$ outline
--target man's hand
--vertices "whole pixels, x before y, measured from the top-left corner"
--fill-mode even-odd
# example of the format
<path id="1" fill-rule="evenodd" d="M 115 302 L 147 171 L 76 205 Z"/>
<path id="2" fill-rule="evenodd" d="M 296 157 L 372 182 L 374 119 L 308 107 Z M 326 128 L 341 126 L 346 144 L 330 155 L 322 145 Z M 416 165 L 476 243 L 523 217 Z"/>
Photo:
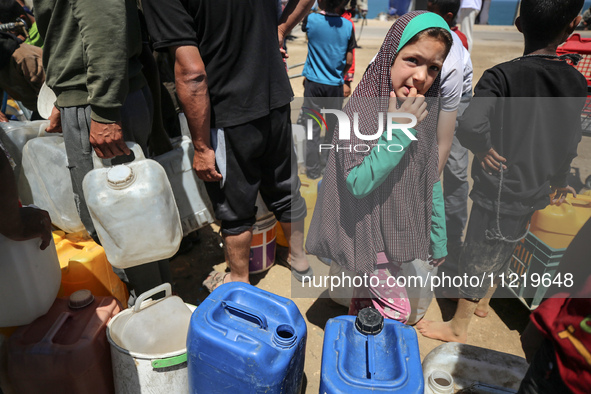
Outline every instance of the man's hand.
<path id="1" fill-rule="evenodd" d="M 433 259 L 430 264 L 431 265 L 436 268 L 437 267 L 438 267 L 444 263 L 446 259 L 446 257 L 444 257 L 437 259 Z"/>
<path id="2" fill-rule="evenodd" d="M 9 121 L 5 114 L 0 111 L 0 122 L 7 122 Z"/>
<path id="3" fill-rule="evenodd" d="M 93 120 L 91 121 L 90 136 L 90 142 L 99 158 L 103 159 L 107 159 L 123 155 L 128 155 L 131 153 L 124 141 L 122 127 L 120 122 L 112 123 L 100 123 Z"/>
<path id="4" fill-rule="evenodd" d="M 202 180 L 206 182 L 210 182 L 221 181 L 223 178 L 221 174 L 216 170 L 215 165 L 215 151 L 210 148 L 209 149 L 201 150 L 199 151 L 195 150 L 194 155 L 193 166 L 196 172 L 198 177 Z"/>
<path id="5" fill-rule="evenodd" d="M 563 188 L 558 188 L 552 187 L 554 194 L 551 198 L 551 204 L 559 205 L 563 203 L 564 202 L 566 198 L 568 193 L 572 193 L 576 199 L 577 195 L 576 191 L 573 187 L 569 186 L 567 186 Z"/>
<path id="6" fill-rule="evenodd" d="M 284 47 L 284 44 L 285 38 L 282 32 L 280 31 L 279 30 L 278 35 L 279 48 L 282 58 L 286 59 L 289 58 L 289 55 Z"/>
<path id="7" fill-rule="evenodd" d="M 412 87 L 408 96 L 409 97 L 404 98 L 402 104 L 399 109 L 396 107 L 397 101 L 396 95 L 394 91 L 390 92 L 389 112 L 395 112 L 413 114 L 417 119 L 417 125 L 421 123 L 425 119 L 428 114 L 427 108 L 427 104 L 423 95 L 418 94 L 417 89 Z M 394 118 L 393 120 L 401 124 L 408 123 L 408 119 L 405 118 L 399 119 Z"/>
<path id="8" fill-rule="evenodd" d="M 19 211 L 23 228 L 23 239 L 30 239 L 40 237 L 42 241 L 40 248 L 42 250 L 46 249 L 52 238 L 50 217 L 48 212 L 44 210 L 32 207 L 21 207 Z"/>
<path id="9" fill-rule="evenodd" d="M 343 97 L 347 98 L 348 96 L 349 98 L 352 92 L 351 85 L 351 81 L 345 81 L 343 87 Z"/>
<path id="10" fill-rule="evenodd" d="M 54 106 L 50 115 L 49 119 L 49 125 L 46 129 L 47 134 L 48 133 L 62 133 L 61 114 L 60 110 L 56 107 Z"/>
<path id="11" fill-rule="evenodd" d="M 508 168 L 500 163 L 506 162 L 506 159 L 498 154 L 493 148 L 490 148 L 488 152 L 484 153 L 477 153 L 476 155 L 483 169 L 490 175 L 494 172 L 499 172 L 502 166 L 503 171 Z"/>

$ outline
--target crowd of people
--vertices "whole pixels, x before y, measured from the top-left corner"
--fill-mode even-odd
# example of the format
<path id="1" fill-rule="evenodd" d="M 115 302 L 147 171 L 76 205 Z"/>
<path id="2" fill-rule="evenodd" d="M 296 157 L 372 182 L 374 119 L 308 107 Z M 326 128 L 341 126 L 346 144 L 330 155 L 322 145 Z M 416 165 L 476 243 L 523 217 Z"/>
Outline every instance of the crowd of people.
<path id="1" fill-rule="evenodd" d="M 348 313 L 352 314 L 369 305 L 387 318 L 415 325 L 422 335 L 444 341 L 466 342 L 471 315 L 486 316 L 497 284 L 449 289 L 448 298 L 458 298 L 457 311 L 450 322 L 433 322 L 422 319 L 432 297 L 420 289 L 390 284 L 389 279 L 418 272 L 434 277 L 439 269 L 457 275 L 498 277 L 507 271 L 511 254 L 533 213 L 552 203 L 560 204 L 573 189 L 566 180 L 581 137 L 580 115 L 588 93 L 586 79 L 556 51 L 580 23 L 583 0 L 523 0 L 516 26 L 524 36 L 525 48 L 523 56 L 487 70 L 472 91 L 472 29 L 481 1 L 430 0 L 427 11 L 408 12 L 396 20 L 354 91 L 352 87 L 355 33 L 347 1 L 319 0 L 317 13 L 309 13 L 314 0 L 267 1 L 221 1 L 143 0 L 140 7 L 132 0 L 34 0 L 32 9 L 19 0 L 0 0 L 0 23 L 21 23 L 12 33 L 0 33 L 0 87 L 37 114 L 36 97 L 44 81 L 57 96 L 47 132 L 63 134 L 77 208 L 87 232 L 99 243 L 82 191 L 83 177 L 93 169 L 92 151 L 104 159 L 115 158 L 120 164 L 134 159 L 125 141 L 137 141 L 146 155 L 169 148 L 162 113 L 159 73 L 152 52 L 164 53 L 173 59 L 175 92 L 187 120 L 195 151 L 193 168 L 205 183 L 224 241 L 228 272 L 212 271 L 203 284 L 210 292 L 229 281 L 249 282 L 249 261 L 258 192 L 281 225 L 290 246 L 287 262 L 299 282 L 314 275 L 305 251 L 357 274 L 376 279 L 367 286 L 354 288 Z M 570 299 L 562 295 L 561 301 L 547 300 L 531 320 L 545 336 L 520 392 L 584 392 L 591 382 L 589 298 Z M 344 142 L 335 116 L 328 116 L 323 139 L 320 122 L 313 125 L 305 156 L 306 174 L 311 179 L 323 177 L 305 246 L 304 219 L 308 210 L 301 193 L 291 127 L 292 90 L 283 60 L 289 56 L 283 44 L 289 32 L 301 22 L 308 41 L 308 55 L 304 69 L 305 107 L 318 112 L 325 108 L 342 110 L 351 124 L 349 138 Z M 17 241 L 41 236 L 45 248 L 51 236 L 50 219 L 45 211 L 19 207 L 9 159 L 0 153 L 1 200 L 0 233 Z M 171 279 L 168 259 L 115 271 L 130 289 L 130 306 L 139 294 Z M 574 264 L 589 249 L 584 239 L 590 228 L 587 223 L 564 258 Z M 510 98 L 551 98 L 570 98 L 545 107 L 534 100 L 517 107 Z M 468 150 L 472 151 L 473 205 L 468 220 Z M 350 149 L 320 150 L 321 141 L 334 147 L 346 142 Z M 589 296 L 589 288 L 584 285 L 571 294 Z M 359 151 L 351 146 L 374 146 Z"/>

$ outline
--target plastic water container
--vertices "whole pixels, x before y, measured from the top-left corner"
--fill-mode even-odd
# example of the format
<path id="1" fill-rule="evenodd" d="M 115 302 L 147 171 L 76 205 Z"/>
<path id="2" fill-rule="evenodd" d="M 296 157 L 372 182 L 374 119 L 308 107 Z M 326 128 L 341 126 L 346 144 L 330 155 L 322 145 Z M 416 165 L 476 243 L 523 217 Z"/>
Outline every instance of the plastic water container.
<path id="1" fill-rule="evenodd" d="M 331 319 L 326 323 L 323 348 L 320 387 L 321 394 L 344 393 L 368 393 L 383 392 L 422 393 L 424 386 L 417 336 L 414 328 L 392 320 L 384 319 L 376 309 L 366 308 L 359 312 L 358 316 L 342 316 Z"/>
<path id="2" fill-rule="evenodd" d="M 194 306 L 186 305 L 178 296 L 172 296 L 170 284 L 166 283 L 140 295 L 137 300 L 135 306 L 120 313 L 108 323 L 107 337 L 110 344 L 116 393 L 128 394 L 141 393 L 188 393 L 187 356 L 186 343 L 189 324 Z M 163 290 L 166 297 L 155 301 L 147 299 Z"/>
<path id="3" fill-rule="evenodd" d="M 250 251 L 249 270 L 251 274 L 261 273 L 271 268 L 275 262 L 276 242 L 276 229 L 277 221 L 272 215 L 266 219 L 257 221 L 253 227 L 253 233 Z"/>
<path id="4" fill-rule="evenodd" d="M 0 139 L 7 150 L 13 159 L 16 165 L 14 169 L 15 178 L 18 186 L 19 198 L 24 205 L 33 204 L 33 199 L 30 188 L 22 169 L 22 152 L 25 145 L 29 140 L 41 136 L 46 135 L 45 130 L 49 123 L 48 121 L 11 121 L 9 122 L 0 122 Z"/>
<path id="5" fill-rule="evenodd" d="M 18 329 L 8 340 L 8 369 L 12 384 L 18 393 L 76 393 L 81 394 L 110 393 L 114 391 L 109 348 L 106 337 L 106 328 L 110 318 L 120 311 L 120 305 L 113 297 L 95 297 L 88 291 L 83 290 L 65 298 L 58 298 L 47 313 L 29 325 Z"/>
<path id="6" fill-rule="evenodd" d="M 479 347 L 463 344 L 450 342 L 441 345 L 432 350 L 423 360 L 423 374 L 425 381 L 429 380 L 431 375 L 437 372 L 443 372 L 451 376 L 453 383 L 453 392 L 465 389 L 475 389 L 469 392 L 486 393 L 516 393 L 529 366 L 524 358 Z M 427 388 L 424 393 L 429 394 L 438 392 Z M 477 386 L 481 390 L 476 390 Z"/>
<path id="7" fill-rule="evenodd" d="M 532 217 L 531 222 L 530 231 L 546 244 L 551 247 L 560 249 L 567 248 L 574 237 L 591 216 L 591 196 L 583 195 L 578 195 L 576 199 L 572 194 L 568 194 L 565 202 L 560 205 L 550 205 L 542 210 L 536 211 Z"/>
<path id="8" fill-rule="evenodd" d="M 306 324 L 297 307 L 292 301 L 241 282 L 232 282 L 218 287 L 197 309 L 192 315 L 187 342 L 189 383 L 190 393 L 278 393 L 291 394 L 300 393 L 302 383 L 307 333 Z"/>
<path id="9" fill-rule="evenodd" d="M 45 314 L 50 308 L 57 295 L 60 285 L 61 273 L 54 241 L 44 250 L 39 249 L 41 242 L 40 238 L 24 241 L 13 241 L 0 234 L 0 327 L 8 327 L 25 325 L 30 323 L 37 318 Z"/>
<path id="10" fill-rule="evenodd" d="M 175 147 L 173 150 L 155 158 L 162 166 L 165 170 L 173 190 L 174 196 L 179 212 L 184 236 L 202 227 L 214 222 L 213 208 L 205 188 L 204 182 L 198 178 L 193 168 L 194 147 L 192 142 L 188 137 L 185 136 L 172 142 Z"/>
<path id="11" fill-rule="evenodd" d="M 128 295 L 127 287 L 114 272 L 111 264 L 107 261 L 104 249 L 89 237 L 86 231 L 72 234 L 66 234 L 61 231 L 54 231 L 53 236 L 61 269 L 61 287 L 58 296 L 63 297 L 69 296 L 79 290 L 88 289 L 96 296 L 112 296 L 118 300 L 125 309 L 127 307 Z"/>
<path id="12" fill-rule="evenodd" d="M 23 148 L 23 165 L 24 173 L 30 186 L 34 204 L 48 212 L 54 225 L 64 231 L 70 233 L 85 230 L 78 213 L 74 197 L 63 136 L 58 136 L 31 139 Z"/>
<path id="13" fill-rule="evenodd" d="M 162 166 L 153 160 L 145 159 L 140 146 L 134 143 L 127 143 L 135 156 L 135 160 L 129 163 L 102 168 L 102 160 L 95 160 L 95 168 L 86 175 L 83 182 L 83 190 L 92 220 L 109 262 L 116 268 L 127 268 L 171 257 L 178 251 L 183 234 L 178 210 L 170 184 Z"/>

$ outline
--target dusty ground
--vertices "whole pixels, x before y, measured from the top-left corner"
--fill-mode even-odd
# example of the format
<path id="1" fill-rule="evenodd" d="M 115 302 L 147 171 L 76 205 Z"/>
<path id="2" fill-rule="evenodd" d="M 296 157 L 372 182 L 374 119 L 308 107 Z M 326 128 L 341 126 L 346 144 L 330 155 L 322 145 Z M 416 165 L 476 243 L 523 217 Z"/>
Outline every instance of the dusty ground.
<path id="1" fill-rule="evenodd" d="M 487 318 L 473 318 L 470 328 L 468 343 L 474 345 L 522 356 L 519 337 L 528 320 L 529 310 L 519 301 L 507 293 L 505 299 L 493 300 L 491 312 Z M 224 256 L 216 225 L 200 230 L 201 241 L 187 254 L 172 260 L 176 290 L 186 302 L 198 303 L 209 294 L 200 286 L 204 276 L 212 269 L 225 270 Z M 305 370 L 305 392 L 318 393 L 324 329 L 327 320 L 333 317 L 346 314 L 347 310 L 332 301 L 324 291 L 321 298 L 293 298 L 309 326 Z M 474 50 L 472 56 L 474 67 L 474 81 L 478 79 L 487 68 L 522 54 L 523 46 L 515 27 L 476 26 Z M 359 81 L 368 63 L 377 52 L 391 22 L 369 21 L 358 43 L 361 47 L 356 53 L 356 66 L 355 83 Z M 296 286 L 296 282 L 292 280 L 289 269 L 276 265 L 266 272 L 252 277 L 252 284 L 285 297 L 291 297 L 291 286 Z M 580 183 L 591 173 L 591 138 L 584 137 L 579 150 L 579 156 L 572 164 Z M 451 318 L 456 305 L 444 299 L 433 300 L 425 318 L 436 320 Z M 288 43 L 291 65 L 304 62 L 307 50 L 305 39 L 301 32 L 295 32 L 296 39 Z M 421 359 L 442 342 L 424 338 L 418 334 Z M 329 268 L 314 257 L 308 256 L 316 275 L 326 275 Z M 296 97 L 303 97 L 302 78 L 294 78 L 292 84 Z M 292 75 L 300 73 L 302 67 L 289 70 Z M 356 28 L 359 36 L 361 26 L 357 23 Z"/>

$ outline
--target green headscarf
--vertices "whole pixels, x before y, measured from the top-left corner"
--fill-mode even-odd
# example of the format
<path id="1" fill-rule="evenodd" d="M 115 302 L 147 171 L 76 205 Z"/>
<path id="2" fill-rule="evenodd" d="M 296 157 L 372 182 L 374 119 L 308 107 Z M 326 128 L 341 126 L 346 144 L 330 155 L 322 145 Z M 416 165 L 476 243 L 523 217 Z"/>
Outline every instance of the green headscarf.
<path id="1" fill-rule="evenodd" d="M 404 47 L 408 42 L 410 40 L 418 33 L 428 28 L 439 27 L 451 32 L 447 23 L 442 17 L 437 14 L 431 12 L 427 12 L 416 16 L 408 23 L 403 32 L 397 51 Z"/>

